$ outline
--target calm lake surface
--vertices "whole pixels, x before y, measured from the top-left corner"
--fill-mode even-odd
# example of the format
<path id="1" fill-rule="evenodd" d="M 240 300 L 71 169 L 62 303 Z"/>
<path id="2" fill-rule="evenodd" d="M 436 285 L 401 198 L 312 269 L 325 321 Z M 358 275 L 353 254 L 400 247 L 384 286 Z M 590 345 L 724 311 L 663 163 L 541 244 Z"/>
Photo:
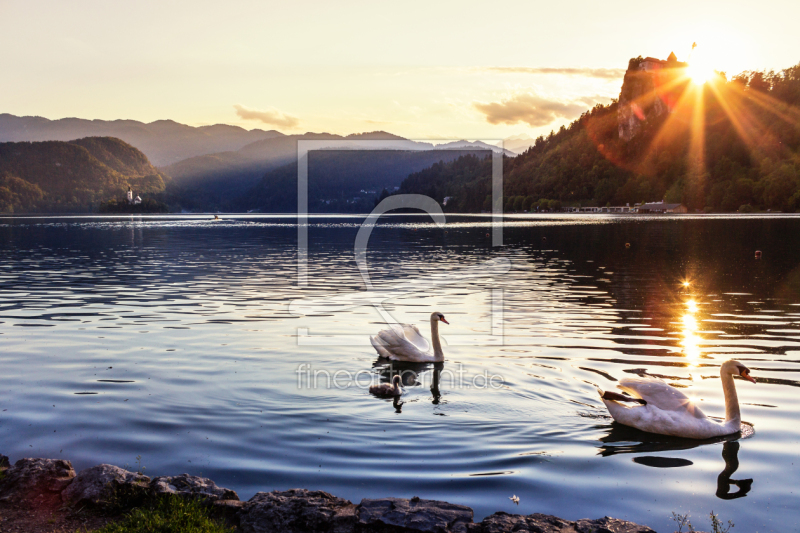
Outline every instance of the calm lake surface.
<path id="1" fill-rule="evenodd" d="M 800 217 L 661 217 L 556 215 L 506 218 L 503 247 L 492 247 L 490 218 L 448 215 L 444 229 L 422 216 L 385 217 L 371 234 L 367 261 L 374 290 L 406 286 L 384 305 L 399 321 L 417 324 L 427 338 L 429 313 L 440 310 L 452 325 L 442 325 L 446 363 L 413 367 L 418 376 L 405 372 L 403 405 L 370 396 L 364 386 L 408 369 L 378 359 L 368 337 L 386 326 L 374 307 L 356 305 L 366 287 L 353 256 L 354 241 L 363 217 L 312 217 L 309 221 L 308 280 L 304 287 L 298 281 L 297 223 L 291 217 L 211 217 L 0 218 L 0 452 L 12 457 L 64 457 L 80 469 L 102 462 L 146 470 L 149 475 L 188 473 L 207 476 L 248 500 L 255 492 L 299 487 L 324 490 L 349 499 L 389 496 L 441 499 L 474 507 L 477 519 L 496 511 L 552 513 L 569 519 L 609 515 L 646 524 L 659 531 L 675 531 L 670 513 L 690 513 L 695 528 L 709 530 L 709 511 L 736 522 L 736 532 L 800 532 L 798 453 L 800 393 Z M 744 420 L 754 427 L 724 442 L 699 442 L 651 436 L 613 424 L 594 387 L 614 390 L 614 381 L 630 375 L 657 375 L 688 392 L 708 415 L 725 416 L 718 366 L 731 357 L 749 366 L 758 384 L 736 380 Z"/>

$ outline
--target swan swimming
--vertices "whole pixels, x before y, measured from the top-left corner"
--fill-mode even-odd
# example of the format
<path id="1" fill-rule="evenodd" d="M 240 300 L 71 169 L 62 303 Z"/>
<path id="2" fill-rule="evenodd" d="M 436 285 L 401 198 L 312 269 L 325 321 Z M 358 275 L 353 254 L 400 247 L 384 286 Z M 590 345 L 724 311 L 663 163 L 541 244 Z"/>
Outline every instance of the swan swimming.
<path id="1" fill-rule="evenodd" d="M 617 387 L 633 396 L 627 396 L 613 392 L 598 390 L 602 399 L 615 421 L 647 432 L 694 439 L 706 439 L 735 433 L 740 430 L 741 418 L 739 405 L 733 376 L 738 375 L 755 384 L 755 379 L 750 376 L 750 370 L 738 361 L 728 360 L 720 367 L 720 374 L 725 400 L 726 420 L 721 423 L 708 418 L 683 392 L 659 379 L 651 378 L 626 378 L 619 381 Z M 634 404 L 626 406 L 626 402 Z"/>
<path id="2" fill-rule="evenodd" d="M 380 396 L 392 396 L 396 397 L 402 395 L 402 390 L 400 386 L 401 379 L 399 375 L 395 375 L 392 379 L 392 384 L 384 383 L 377 385 L 373 385 L 369 387 L 369 393 Z"/>
<path id="3" fill-rule="evenodd" d="M 444 357 L 440 342 L 438 330 L 438 322 L 449 323 L 441 312 L 433 312 L 430 317 L 432 345 L 423 337 L 416 326 L 405 324 L 390 324 L 390 328 L 380 331 L 377 335 L 370 337 L 370 341 L 380 356 L 391 360 L 413 362 L 444 362 Z"/>

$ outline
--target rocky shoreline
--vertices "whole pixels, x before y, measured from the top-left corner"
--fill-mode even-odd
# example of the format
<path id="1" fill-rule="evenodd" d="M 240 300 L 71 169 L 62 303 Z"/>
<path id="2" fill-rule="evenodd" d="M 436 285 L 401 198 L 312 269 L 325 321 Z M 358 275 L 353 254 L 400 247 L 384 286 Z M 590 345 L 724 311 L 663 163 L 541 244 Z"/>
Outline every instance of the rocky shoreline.
<path id="1" fill-rule="evenodd" d="M 187 475 L 149 477 L 114 466 L 104 464 L 88 468 L 76 473 L 69 461 L 58 459 L 24 458 L 11 465 L 7 457 L 0 456 L 0 531 L 35 531 L 18 522 L 39 512 L 72 517 L 87 510 L 97 515 L 118 516 L 126 510 L 167 495 L 200 499 L 208 505 L 214 517 L 236 527 L 236 531 L 244 533 L 493 533 L 516 532 L 547 533 L 656 533 L 648 527 L 608 517 L 594 520 L 584 519 L 575 522 L 544 514 L 518 515 L 498 512 L 477 523 L 473 521 L 473 510 L 468 507 L 435 500 L 390 498 L 364 499 L 357 504 L 322 491 L 299 489 L 258 493 L 247 501 L 240 501 L 235 491 L 219 487 L 210 479 Z M 7 519 L 3 510 L 15 510 L 21 512 Z M 68 531 L 54 528 L 49 531 Z"/>

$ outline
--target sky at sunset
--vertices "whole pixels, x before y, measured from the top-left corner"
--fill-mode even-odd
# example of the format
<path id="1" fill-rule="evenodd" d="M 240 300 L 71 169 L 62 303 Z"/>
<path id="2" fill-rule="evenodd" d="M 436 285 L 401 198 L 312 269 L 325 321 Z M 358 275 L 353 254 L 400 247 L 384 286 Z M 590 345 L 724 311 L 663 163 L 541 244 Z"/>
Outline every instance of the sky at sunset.
<path id="1" fill-rule="evenodd" d="M 294 133 L 326 131 L 343 134 L 381 129 L 415 139 L 498 139 L 522 133 L 536 137 L 569 122 L 598 102 L 607 103 L 618 95 L 627 60 L 638 55 L 665 58 L 673 50 L 680 60 L 689 60 L 693 41 L 706 62 L 730 75 L 745 70 L 782 69 L 800 62 L 800 2 L 622 2 L 287 2 L 120 2 L 0 0 L 0 112 L 57 118 L 172 120 L 192 125 L 222 123 Z"/>

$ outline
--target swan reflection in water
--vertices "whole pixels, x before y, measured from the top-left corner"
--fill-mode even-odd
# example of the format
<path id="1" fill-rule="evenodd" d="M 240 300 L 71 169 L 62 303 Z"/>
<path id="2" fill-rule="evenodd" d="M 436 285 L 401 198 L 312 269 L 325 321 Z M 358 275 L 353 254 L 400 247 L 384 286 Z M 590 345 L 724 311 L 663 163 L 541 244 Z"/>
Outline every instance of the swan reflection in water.
<path id="1" fill-rule="evenodd" d="M 709 444 L 723 443 L 722 457 L 726 465 L 717 478 L 716 496 L 721 499 L 730 500 L 745 497 L 752 488 L 753 479 L 736 480 L 730 477 L 739 469 L 738 453 L 740 446 L 739 439 L 747 438 L 753 434 L 752 426 L 743 423 L 741 432 L 712 439 L 700 440 L 686 439 L 648 433 L 615 422 L 607 435 L 599 440 L 603 443 L 599 448 L 599 455 L 606 456 L 629 453 L 634 454 L 687 450 Z M 644 455 L 633 458 L 634 463 L 657 468 L 673 468 L 693 465 L 692 461 L 682 458 Z M 737 487 L 735 491 L 731 493 L 732 487 Z"/>
<path id="2" fill-rule="evenodd" d="M 724 442 L 722 456 L 725 461 L 725 468 L 720 474 L 717 479 L 717 487 L 716 496 L 721 499 L 730 500 L 746 496 L 751 489 L 753 482 L 752 478 L 741 480 L 735 480 L 730 477 L 735 473 L 739 466 L 738 455 L 740 444 L 736 441 Z M 731 486 L 735 486 L 739 489 L 731 494 Z"/>
<path id="3" fill-rule="evenodd" d="M 430 388 L 433 405 L 440 404 L 442 396 L 440 389 L 441 374 L 445 363 L 414 363 L 398 361 L 392 361 L 379 357 L 373 364 L 373 368 L 379 372 L 381 383 L 390 383 L 395 374 L 401 377 L 401 385 L 405 388 L 424 386 L 426 380 L 430 379 Z M 398 402 L 397 397 L 393 403 L 397 412 L 401 412 L 401 408 L 404 402 Z M 425 374 L 430 372 L 429 377 Z"/>

